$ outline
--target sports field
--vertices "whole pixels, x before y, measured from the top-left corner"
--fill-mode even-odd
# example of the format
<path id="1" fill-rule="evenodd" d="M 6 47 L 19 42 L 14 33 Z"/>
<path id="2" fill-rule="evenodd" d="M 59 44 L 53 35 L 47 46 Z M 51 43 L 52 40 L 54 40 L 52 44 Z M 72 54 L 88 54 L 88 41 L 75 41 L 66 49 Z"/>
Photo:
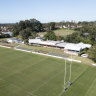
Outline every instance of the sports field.
<path id="1" fill-rule="evenodd" d="M 69 34 L 71 34 L 75 32 L 75 30 L 70 29 L 68 34 L 68 30 L 64 29 L 56 29 L 58 30 L 54 30 L 54 34 L 55 32 L 56 36 L 60 36 L 65 37 Z M 39 32 L 38 35 L 40 36 L 41 35 L 45 35 L 47 33 L 45 32 Z"/>
<path id="2" fill-rule="evenodd" d="M 72 66 L 72 77 L 71 79 L 72 83 L 71 87 L 69 87 L 68 86 L 68 83 L 67 83 L 69 75 L 69 64 L 67 61 L 67 71 L 66 86 L 68 88 L 65 93 L 63 90 L 64 84 L 63 85 L 64 79 L 64 60 L 48 57 L 33 54 L 29 53 L 12 50 L 13 49 L 0 48 L 0 96 L 96 96 L 96 67 L 94 67 L 78 63 L 73 63 Z"/>

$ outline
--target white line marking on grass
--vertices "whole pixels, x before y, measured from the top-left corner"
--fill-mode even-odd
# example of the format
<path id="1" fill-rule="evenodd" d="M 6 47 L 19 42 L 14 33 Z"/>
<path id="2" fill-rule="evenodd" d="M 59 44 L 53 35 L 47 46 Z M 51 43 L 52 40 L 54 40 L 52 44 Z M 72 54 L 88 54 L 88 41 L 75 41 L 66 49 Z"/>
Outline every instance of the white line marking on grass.
<path id="1" fill-rule="evenodd" d="M 82 62 L 79 60 L 72 59 L 60 57 L 58 56 L 51 55 L 40 53 L 30 51 L 22 49 L 17 49 L 19 48 L 14 47 L 14 50 L 17 50 L 27 52 L 36 54 L 43 55 L 51 57 L 53 57 L 66 60 L 71 61 L 77 62 L 80 63 Z M 10 47 L 8 47 L 0 45 L 0 47 L 3 47 L 13 49 Z"/>
<path id="2" fill-rule="evenodd" d="M 64 90 L 62 90 L 60 94 L 57 96 L 61 96 L 64 92 Z"/>
<path id="3" fill-rule="evenodd" d="M 56 77 L 60 74 L 62 74 L 63 71 L 60 71 L 59 73 L 53 76 L 42 84 L 37 88 L 31 92 L 29 92 L 34 94 L 34 92 L 35 92 L 40 89 L 40 88 L 46 84 L 51 80 Z"/>
<path id="4" fill-rule="evenodd" d="M 75 78 L 72 82 L 73 84 L 85 71 L 86 73 L 87 68 L 79 74 L 79 76 Z M 62 96 L 62 94 L 66 91 L 61 91 L 59 95 L 57 96 Z M 67 82 L 66 81 L 66 83 L 67 83 Z M 67 88 L 68 88 L 68 87 L 67 86 Z"/>
<path id="5" fill-rule="evenodd" d="M 89 68 L 86 68 L 85 70 L 81 72 L 79 76 L 72 81 L 73 84 L 84 72 L 87 72 L 85 71 Z"/>

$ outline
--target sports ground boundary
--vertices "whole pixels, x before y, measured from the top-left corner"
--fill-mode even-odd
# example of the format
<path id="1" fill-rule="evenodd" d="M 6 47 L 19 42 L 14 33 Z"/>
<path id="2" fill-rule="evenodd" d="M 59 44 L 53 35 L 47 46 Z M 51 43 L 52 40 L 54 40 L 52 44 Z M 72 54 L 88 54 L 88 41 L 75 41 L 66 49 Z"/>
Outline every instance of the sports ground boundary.
<path id="1" fill-rule="evenodd" d="M 57 58 L 66 60 L 71 61 L 77 62 L 80 63 L 82 62 L 79 60 L 71 59 L 58 56 L 51 55 L 42 53 L 35 52 L 22 49 L 21 49 L 14 47 L 15 48 L 4 46 L 0 45 L 0 47 L 8 48 L 21 51 L 27 52 L 35 54 L 47 56 Z"/>

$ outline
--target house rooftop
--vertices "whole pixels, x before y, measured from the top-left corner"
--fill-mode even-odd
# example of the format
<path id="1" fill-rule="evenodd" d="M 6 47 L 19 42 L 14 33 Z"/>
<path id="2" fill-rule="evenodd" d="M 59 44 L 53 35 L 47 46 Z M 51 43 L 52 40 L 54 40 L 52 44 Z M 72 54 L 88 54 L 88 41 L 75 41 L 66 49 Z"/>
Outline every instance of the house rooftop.
<path id="1" fill-rule="evenodd" d="M 86 44 L 82 43 L 82 42 L 77 44 L 73 43 L 69 43 L 60 41 L 52 41 L 50 40 L 44 41 L 41 39 L 35 38 L 37 39 L 29 39 L 29 44 L 38 44 L 42 45 L 55 46 L 61 48 L 65 48 L 66 50 L 70 50 L 79 51 L 84 49 L 85 48 L 89 48 L 93 45 L 89 44 Z"/>

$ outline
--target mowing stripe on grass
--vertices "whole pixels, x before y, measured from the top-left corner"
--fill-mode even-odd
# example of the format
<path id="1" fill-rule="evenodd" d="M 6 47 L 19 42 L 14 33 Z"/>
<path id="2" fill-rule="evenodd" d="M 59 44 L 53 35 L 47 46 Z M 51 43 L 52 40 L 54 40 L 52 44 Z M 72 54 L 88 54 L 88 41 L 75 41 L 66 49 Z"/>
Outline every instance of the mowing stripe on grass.
<path id="1" fill-rule="evenodd" d="M 95 68 L 87 65 L 85 65 L 78 63 L 73 63 L 72 66 L 72 78 L 73 84 L 64 92 L 62 91 L 64 86 L 63 85 L 64 67 L 64 60 L 54 58 L 43 56 L 33 54 L 24 52 L 22 52 L 10 49 L 2 48 L 0 48 L 0 79 L 1 77 L 0 84 L 0 96 L 88 96 L 95 96 L 96 94 L 95 89 L 96 91 L 96 83 L 95 85 L 96 79 L 96 73 L 95 75 L 96 70 Z M 67 62 L 67 71 L 66 84 L 69 79 L 69 62 Z"/>

